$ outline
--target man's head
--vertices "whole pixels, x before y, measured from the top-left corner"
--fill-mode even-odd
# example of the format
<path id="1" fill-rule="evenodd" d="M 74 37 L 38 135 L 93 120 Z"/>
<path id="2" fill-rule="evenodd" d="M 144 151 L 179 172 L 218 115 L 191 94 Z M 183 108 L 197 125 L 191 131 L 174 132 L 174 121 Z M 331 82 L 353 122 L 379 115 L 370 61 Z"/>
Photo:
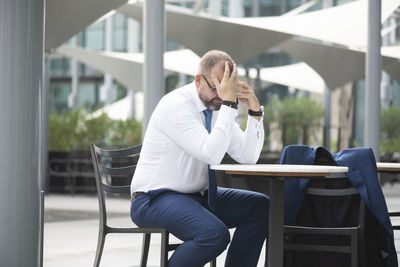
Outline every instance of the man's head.
<path id="1" fill-rule="evenodd" d="M 225 62 L 227 61 L 229 65 L 230 72 L 232 72 L 234 63 L 233 59 L 226 53 L 222 51 L 216 50 L 211 50 L 201 57 L 198 69 L 198 73 L 195 78 L 196 85 L 198 92 L 200 98 L 207 108 L 214 110 L 219 110 L 222 102 L 218 95 L 215 89 L 214 91 L 215 85 L 211 77 L 211 74 L 215 75 L 220 82 L 223 77 L 225 69 Z"/>

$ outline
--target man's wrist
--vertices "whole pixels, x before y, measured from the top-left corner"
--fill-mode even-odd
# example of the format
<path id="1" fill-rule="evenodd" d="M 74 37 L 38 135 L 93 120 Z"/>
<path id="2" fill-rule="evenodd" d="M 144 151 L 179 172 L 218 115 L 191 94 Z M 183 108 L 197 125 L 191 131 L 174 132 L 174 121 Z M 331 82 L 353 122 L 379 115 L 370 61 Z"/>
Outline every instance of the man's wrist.
<path id="1" fill-rule="evenodd" d="M 264 110 L 263 106 L 260 106 L 260 109 L 256 111 L 255 111 L 251 109 L 248 110 L 248 114 L 251 116 L 259 117 L 264 115 Z"/>
<path id="2" fill-rule="evenodd" d="M 223 102 L 222 100 L 222 105 L 226 105 L 226 106 L 236 109 L 238 109 L 238 103 L 236 102 L 224 100 Z"/>

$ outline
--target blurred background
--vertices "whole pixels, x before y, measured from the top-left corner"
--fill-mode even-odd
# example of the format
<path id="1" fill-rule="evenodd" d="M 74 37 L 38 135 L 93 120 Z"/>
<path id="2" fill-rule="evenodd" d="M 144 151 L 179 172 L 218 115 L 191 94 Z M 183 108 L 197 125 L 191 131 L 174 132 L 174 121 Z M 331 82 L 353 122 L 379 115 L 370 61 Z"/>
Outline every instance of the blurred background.
<path id="1" fill-rule="evenodd" d="M 308 1 L 304 0 L 200 0 L 196 1 L 166 1 L 166 39 L 164 61 L 164 87 L 159 89 L 162 95 L 193 80 L 201 53 L 214 48 L 228 51 L 238 63 L 241 78 L 252 86 L 265 110 L 264 126 L 266 135 L 262 158 L 264 162 L 277 162 L 282 148 L 290 144 L 324 145 L 333 153 L 349 147 L 358 147 L 367 145 L 364 140 L 364 123 L 369 115 L 365 107 L 365 64 L 367 19 L 366 14 L 367 1 L 333 0 Z M 108 148 L 118 148 L 142 143 L 144 100 L 142 77 L 143 49 L 142 1 L 134 1 L 123 4 L 95 21 L 59 47 L 48 47 L 46 57 L 50 98 L 48 135 L 49 167 L 47 190 L 64 187 L 58 184 L 67 181 L 55 179 L 57 172 L 70 168 L 71 173 L 91 167 L 75 164 L 66 167 L 58 158 L 68 158 L 70 153 L 75 157 L 89 157 L 88 149 L 91 141 Z M 392 60 L 398 61 L 398 43 L 400 39 L 398 4 L 393 1 L 382 1 L 382 46 L 383 66 L 380 87 L 380 153 L 382 161 L 399 162 L 400 140 L 400 97 L 399 74 Z M 248 112 L 242 107 L 238 120 L 244 127 Z M 381 181 L 391 180 L 396 181 L 397 177 L 385 178 Z"/>

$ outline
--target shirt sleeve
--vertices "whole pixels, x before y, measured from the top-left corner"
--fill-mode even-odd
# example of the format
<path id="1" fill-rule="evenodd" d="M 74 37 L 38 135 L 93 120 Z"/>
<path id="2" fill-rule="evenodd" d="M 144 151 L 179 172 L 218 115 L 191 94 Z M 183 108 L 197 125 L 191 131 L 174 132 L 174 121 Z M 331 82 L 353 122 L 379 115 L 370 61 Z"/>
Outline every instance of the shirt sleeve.
<path id="1" fill-rule="evenodd" d="M 263 117 L 259 121 L 251 116 L 248 116 L 246 130 L 242 131 L 237 123 L 234 130 L 230 145 L 227 152 L 233 159 L 240 163 L 247 164 L 254 164 L 258 161 L 264 142 L 264 138 Z"/>
<path id="2" fill-rule="evenodd" d="M 160 107 L 158 122 L 159 129 L 173 141 L 194 157 L 208 164 L 219 164 L 227 150 L 231 141 L 233 134 L 233 130 L 236 124 L 235 119 L 237 115 L 237 110 L 231 108 L 223 105 L 220 110 L 214 126 L 210 134 L 206 130 L 205 126 L 198 118 L 194 111 L 188 108 L 184 108 L 180 105 L 169 106 L 165 105 Z"/>

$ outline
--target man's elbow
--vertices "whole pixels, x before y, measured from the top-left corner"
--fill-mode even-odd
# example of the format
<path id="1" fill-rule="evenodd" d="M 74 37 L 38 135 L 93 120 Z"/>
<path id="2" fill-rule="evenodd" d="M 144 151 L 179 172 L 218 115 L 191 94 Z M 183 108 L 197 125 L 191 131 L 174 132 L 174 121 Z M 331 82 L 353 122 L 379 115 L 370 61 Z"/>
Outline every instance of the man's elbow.
<path id="1" fill-rule="evenodd" d="M 246 157 L 244 161 L 245 161 L 245 164 L 256 164 L 258 162 L 260 155 L 261 154 L 256 154 L 258 155 L 250 155 L 247 157 Z"/>
<path id="2" fill-rule="evenodd" d="M 216 165 L 220 164 L 223 158 L 224 157 L 217 156 L 213 156 L 209 158 L 210 165 Z"/>

